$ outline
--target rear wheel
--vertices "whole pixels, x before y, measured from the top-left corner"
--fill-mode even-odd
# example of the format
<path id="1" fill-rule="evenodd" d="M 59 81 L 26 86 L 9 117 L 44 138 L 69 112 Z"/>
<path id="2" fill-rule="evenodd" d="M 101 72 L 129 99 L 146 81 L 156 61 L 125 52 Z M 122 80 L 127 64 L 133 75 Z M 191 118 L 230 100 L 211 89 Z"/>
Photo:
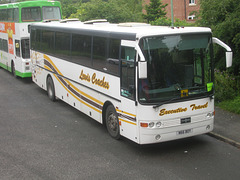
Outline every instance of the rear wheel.
<path id="1" fill-rule="evenodd" d="M 115 108 L 111 105 L 107 107 L 106 112 L 106 118 L 105 116 L 106 126 L 108 131 L 112 138 L 113 137 L 115 139 L 119 139 L 120 137 L 120 133 L 119 122 L 117 114 Z"/>
<path id="2" fill-rule="evenodd" d="M 52 76 L 48 76 L 47 81 L 47 90 L 48 96 L 51 101 L 55 101 L 56 99 L 55 94 L 55 90 L 53 81 L 51 77 Z"/>

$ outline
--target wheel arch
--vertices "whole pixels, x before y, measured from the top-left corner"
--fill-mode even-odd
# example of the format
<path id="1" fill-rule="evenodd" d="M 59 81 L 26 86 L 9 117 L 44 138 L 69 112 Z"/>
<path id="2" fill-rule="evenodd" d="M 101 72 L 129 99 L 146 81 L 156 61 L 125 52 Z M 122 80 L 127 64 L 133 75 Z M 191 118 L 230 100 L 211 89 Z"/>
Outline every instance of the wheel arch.
<path id="1" fill-rule="evenodd" d="M 52 76 L 51 76 L 51 74 L 48 73 L 45 80 L 45 86 L 47 90 L 47 82 L 49 77 L 53 80 Z M 54 82 L 54 81 L 53 81 Z"/>
<path id="2" fill-rule="evenodd" d="M 13 59 L 11 59 L 11 73 L 12 71 L 13 65 L 15 68 L 15 63 Z"/>
<path id="3" fill-rule="evenodd" d="M 13 76 L 17 78 L 16 69 L 16 64 L 14 60 L 12 59 L 11 58 L 11 62 L 10 65 L 11 63 L 10 72 L 11 72 Z"/>
<path id="4" fill-rule="evenodd" d="M 106 121 L 105 116 L 106 118 L 106 113 L 107 107 L 111 105 L 115 108 L 115 106 L 111 103 L 113 102 L 107 101 L 106 101 L 103 106 L 102 113 L 102 123 L 106 128 Z"/>

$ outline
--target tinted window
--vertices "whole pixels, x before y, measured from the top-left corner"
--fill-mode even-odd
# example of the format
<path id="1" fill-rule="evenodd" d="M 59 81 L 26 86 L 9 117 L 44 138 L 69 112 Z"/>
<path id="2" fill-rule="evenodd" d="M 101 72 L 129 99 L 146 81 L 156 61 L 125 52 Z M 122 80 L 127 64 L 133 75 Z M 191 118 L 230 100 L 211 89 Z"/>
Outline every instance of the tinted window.
<path id="1" fill-rule="evenodd" d="M 48 19 L 61 19 L 61 17 L 60 8 L 58 7 L 44 7 L 42 8 L 43 14 L 43 20 Z"/>
<path id="2" fill-rule="evenodd" d="M 31 43 L 30 42 L 31 49 L 35 49 L 36 47 L 35 48 L 36 44 L 36 30 L 35 29 L 31 29 L 30 37 Z"/>
<path id="3" fill-rule="evenodd" d="M 29 8 L 22 8 L 21 17 L 22 17 L 22 21 L 24 22 L 28 22 L 41 21 L 41 11 L 40 7 L 33 7 Z"/>
<path id="4" fill-rule="evenodd" d="M 13 21 L 15 22 L 19 22 L 19 9 L 15 8 L 14 10 L 13 8 Z"/>
<path id="5" fill-rule="evenodd" d="M 101 71 L 105 70 L 105 71 L 107 70 L 106 65 L 106 54 L 107 46 L 107 42 L 106 38 L 97 37 L 93 37 L 93 67 Z"/>
<path id="6" fill-rule="evenodd" d="M 61 58 L 65 59 L 70 60 L 70 37 L 71 37 L 69 33 L 57 32 L 56 31 L 55 44 L 55 54 Z"/>
<path id="7" fill-rule="evenodd" d="M 7 9 L 7 21 L 11 21 L 9 22 L 13 21 L 13 9 Z"/>
<path id="8" fill-rule="evenodd" d="M 121 77 L 122 75 L 121 82 L 121 95 L 131 99 L 134 99 L 135 95 L 134 96 L 135 83 L 134 78 L 135 80 L 135 68 L 134 64 L 135 58 L 135 49 L 131 47 L 122 47 L 121 50 Z"/>
<path id="9" fill-rule="evenodd" d="M 120 66 L 119 59 L 119 54 L 120 44 L 120 40 L 112 39 L 109 40 L 108 48 L 109 46 L 108 50 L 108 54 L 106 64 L 107 72 L 111 73 L 112 74 L 118 75 L 119 73 L 119 64 Z"/>
<path id="10" fill-rule="evenodd" d="M 2 50 L 6 52 L 8 52 L 8 41 L 4 39 L 2 41 Z"/>
<path id="11" fill-rule="evenodd" d="M 30 39 L 25 39 L 21 40 L 21 45 L 22 53 L 22 57 L 25 59 L 29 59 L 30 57 L 29 41 L 29 40 Z"/>
<path id="12" fill-rule="evenodd" d="M 90 36 L 86 36 L 74 34 L 72 36 L 72 62 L 83 65 L 90 66 L 92 65 L 91 60 L 91 47 L 92 37 Z"/>
<path id="13" fill-rule="evenodd" d="M 0 39 L 0 50 L 2 50 L 2 39 Z"/>
<path id="14" fill-rule="evenodd" d="M 36 30 L 35 42 L 35 46 L 34 44 L 36 50 L 41 50 L 41 46 L 42 42 L 41 44 L 42 31 L 38 29 L 39 30 Z"/>
<path id="15" fill-rule="evenodd" d="M 1 9 L 0 12 L 0 20 L 3 21 L 7 21 L 7 9 Z"/>
<path id="16" fill-rule="evenodd" d="M 43 30 L 42 33 L 42 38 L 41 49 L 42 51 L 47 53 L 49 54 L 53 54 L 54 52 L 54 32 L 52 31 Z"/>
<path id="17" fill-rule="evenodd" d="M 20 41 L 19 40 L 15 40 L 15 50 L 16 56 L 20 57 Z"/>

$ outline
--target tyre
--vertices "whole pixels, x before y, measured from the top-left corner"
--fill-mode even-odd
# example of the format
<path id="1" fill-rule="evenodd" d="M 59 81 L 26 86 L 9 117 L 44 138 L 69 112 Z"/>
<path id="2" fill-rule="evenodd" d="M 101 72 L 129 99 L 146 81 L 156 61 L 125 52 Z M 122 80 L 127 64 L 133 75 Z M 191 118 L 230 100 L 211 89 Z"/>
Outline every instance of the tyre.
<path id="1" fill-rule="evenodd" d="M 120 137 L 120 132 L 118 116 L 115 109 L 112 105 L 109 105 L 106 110 L 106 114 L 105 121 L 108 132 L 112 138 L 113 137 L 115 139 L 119 139 Z"/>
<path id="2" fill-rule="evenodd" d="M 48 96 L 51 101 L 56 101 L 55 92 L 54 84 L 52 79 L 51 76 L 48 76 L 47 79 L 47 90 Z"/>

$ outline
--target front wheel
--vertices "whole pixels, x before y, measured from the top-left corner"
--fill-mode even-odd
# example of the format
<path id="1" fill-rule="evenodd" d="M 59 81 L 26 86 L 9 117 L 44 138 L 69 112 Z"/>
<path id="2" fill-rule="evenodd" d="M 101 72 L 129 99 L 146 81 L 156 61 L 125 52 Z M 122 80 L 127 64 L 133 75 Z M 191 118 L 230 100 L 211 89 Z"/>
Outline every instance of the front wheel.
<path id="1" fill-rule="evenodd" d="M 48 75 L 47 82 L 47 90 L 48 96 L 51 101 L 55 101 L 56 99 L 55 94 L 55 90 L 53 81 L 51 77 L 49 76 Z"/>
<path id="2" fill-rule="evenodd" d="M 106 112 L 106 118 L 105 116 L 106 126 L 108 131 L 112 138 L 113 137 L 115 139 L 119 139 L 120 137 L 120 133 L 119 122 L 117 114 L 115 108 L 111 105 L 107 107 Z"/>

